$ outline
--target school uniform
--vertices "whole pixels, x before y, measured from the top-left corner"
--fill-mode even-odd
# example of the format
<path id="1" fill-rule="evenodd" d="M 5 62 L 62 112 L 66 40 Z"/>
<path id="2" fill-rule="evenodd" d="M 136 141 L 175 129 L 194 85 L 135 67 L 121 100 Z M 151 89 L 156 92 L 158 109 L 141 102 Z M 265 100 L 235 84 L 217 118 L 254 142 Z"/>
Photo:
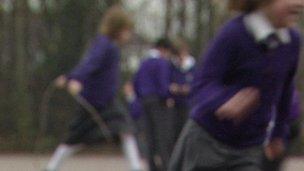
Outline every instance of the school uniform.
<path id="1" fill-rule="evenodd" d="M 174 130 L 173 128 L 174 134 L 174 142 L 176 142 L 183 127 L 188 118 L 189 108 L 189 96 L 187 95 L 176 94 L 171 96 L 174 100 L 175 104 L 173 110 L 173 118 Z M 193 81 L 193 77 L 195 65 L 195 60 L 193 57 L 189 56 L 182 64 L 179 64 L 173 61 L 171 65 L 171 74 L 170 79 L 171 77 L 171 83 L 173 83 L 181 86 L 186 85 L 190 86 L 192 81 Z"/>
<path id="2" fill-rule="evenodd" d="M 98 35 L 92 43 L 85 57 L 75 69 L 71 73 L 67 75 L 68 79 L 75 79 L 81 82 L 83 86 L 83 89 L 80 95 L 88 101 L 100 113 L 102 117 L 111 129 L 112 133 L 117 134 L 123 131 L 130 131 L 129 124 L 127 124 L 127 116 L 123 113 L 126 113 L 124 108 L 115 98 L 119 82 L 119 68 L 120 52 L 119 48 L 108 36 Z M 90 115 L 86 110 L 81 107 L 75 120 L 71 123 L 68 137 L 65 143 L 69 145 L 77 144 L 81 143 L 90 144 L 98 142 L 102 139 L 98 125 L 92 120 Z"/>
<path id="3" fill-rule="evenodd" d="M 172 141 L 170 131 L 172 127 L 171 126 L 169 115 L 167 111 L 166 101 L 169 96 L 170 74 L 170 64 L 168 60 L 163 58 L 157 50 L 154 49 L 150 51 L 150 56 L 148 57 L 142 62 L 140 67 L 134 78 L 134 87 L 136 94 L 140 101 L 143 106 L 144 112 L 144 117 L 146 128 L 146 136 L 148 148 L 148 152 L 147 154 L 149 163 L 149 167 L 151 171 L 160 170 L 165 170 L 169 160 L 171 152 L 170 147 L 172 147 L 171 143 Z M 162 165 L 161 169 L 158 165 L 159 165 L 155 159 L 158 155 L 161 160 Z"/>
<path id="4" fill-rule="evenodd" d="M 288 120 L 289 125 L 288 134 L 286 138 L 286 140 L 287 146 L 286 144 L 287 149 L 284 155 L 281 157 L 272 161 L 270 161 L 265 155 L 263 161 L 263 165 L 262 170 L 265 171 L 279 171 L 281 168 L 282 164 L 284 160 L 287 156 L 290 151 L 290 146 L 291 148 L 292 144 L 297 143 L 297 142 L 300 137 L 300 130 L 301 128 L 299 119 L 300 117 L 301 112 L 300 111 L 300 99 L 299 92 L 295 91 L 293 95 L 292 104 L 291 108 L 290 108 Z"/>
<path id="5" fill-rule="evenodd" d="M 193 83 L 193 107 L 190 114 L 191 118 L 184 129 L 180 138 L 175 148 L 169 169 L 170 171 L 215 170 L 240 170 L 244 171 L 251 170 L 260 170 L 263 153 L 263 149 L 262 145 L 265 139 L 266 133 L 266 129 L 271 118 L 271 113 L 276 113 L 276 124 L 270 138 L 285 138 L 288 125 L 286 120 L 290 106 L 293 91 L 293 80 L 297 67 L 300 49 L 300 37 L 298 32 L 293 29 L 285 29 L 277 30 L 273 28 L 265 16 L 258 12 L 246 15 L 238 16 L 226 24 L 210 45 L 204 57 L 204 61 L 203 65 L 199 67 L 195 75 Z M 250 112 L 247 118 L 237 125 L 232 120 L 219 120 L 215 115 L 215 111 L 230 99 L 238 92 L 245 87 L 257 87 L 261 95 L 259 106 Z M 272 112 L 273 108 L 277 112 Z"/>

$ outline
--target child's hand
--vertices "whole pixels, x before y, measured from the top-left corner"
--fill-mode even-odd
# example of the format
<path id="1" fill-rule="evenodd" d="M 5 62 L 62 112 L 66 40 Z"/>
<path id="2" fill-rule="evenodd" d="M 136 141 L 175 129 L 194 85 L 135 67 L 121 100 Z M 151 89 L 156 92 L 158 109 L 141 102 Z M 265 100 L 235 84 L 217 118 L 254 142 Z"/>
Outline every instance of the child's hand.
<path id="1" fill-rule="evenodd" d="M 62 75 L 58 77 L 57 77 L 54 83 L 56 87 L 61 89 L 65 88 L 67 82 L 67 78 L 63 75 Z"/>
<path id="2" fill-rule="evenodd" d="M 81 83 L 78 81 L 73 79 L 69 81 L 67 86 L 68 92 L 72 94 L 73 95 L 77 95 L 82 91 L 83 87 Z"/>
<path id="3" fill-rule="evenodd" d="M 131 82 L 127 82 L 124 86 L 123 88 L 124 94 L 128 102 L 132 102 L 134 101 L 136 97 L 135 97 L 136 95 L 134 89 L 134 88 Z"/>
<path id="4" fill-rule="evenodd" d="M 229 119 L 234 121 L 237 124 L 246 118 L 249 113 L 255 108 L 258 106 L 260 99 L 260 93 L 258 89 L 253 87 L 248 87 L 241 90 L 235 95 L 227 102 L 220 107 L 215 113 L 217 117 L 221 120 Z"/>
<path id="5" fill-rule="evenodd" d="M 170 92 L 173 94 L 178 94 L 180 92 L 180 88 L 178 84 L 174 83 L 172 83 L 169 88 Z"/>
<path id="6" fill-rule="evenodd" d="M 134 90 L 133 86 L 131 82 L 127 82 L 123 87 L 123 89 L 125 96 L 129 97 L 130 96 L 134 96 L 135 93 Z"/>
<path id="7" fill-rule="evenodd" d="M 166 100 L 166 104 L 168 108 L 173 108 L 175 106 L 175 102 L 174 99 L 170 98 Z"/>
<path id="8" fill-rule="evenodd" d="M 272 161 L 278 158 L 282 157 L 282 156 L 284 153 L 285 149 L 285 145 L 283 139 L 279 138 L 272 140 L 265 148 L 265 154 L 268 159 Z"/>

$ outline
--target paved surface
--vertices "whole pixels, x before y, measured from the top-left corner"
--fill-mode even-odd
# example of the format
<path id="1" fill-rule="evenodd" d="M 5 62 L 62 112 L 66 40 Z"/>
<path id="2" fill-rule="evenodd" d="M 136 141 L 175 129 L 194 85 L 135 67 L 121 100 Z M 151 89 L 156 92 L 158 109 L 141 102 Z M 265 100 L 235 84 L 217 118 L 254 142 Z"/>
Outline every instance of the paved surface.
<path id="1" fill-rule="evenodd" d="M 62 167 L 62 171 L 128 171 L 128 165 L 121 155 L 97 155 L 81 154 L 83 155 L 78 155 L 68 160 Z M 0 155 L 0 171 L 42 171 L 42 170 L 50 156 L 45 155 L 41 156 L 28 155 L 22 154 L 12 154 L 6 155 L 4 154 Z M 285 171 L 304 171 L 304 157 L 302 158 L 293 158 L 289 159 L 285 166 Z"/>

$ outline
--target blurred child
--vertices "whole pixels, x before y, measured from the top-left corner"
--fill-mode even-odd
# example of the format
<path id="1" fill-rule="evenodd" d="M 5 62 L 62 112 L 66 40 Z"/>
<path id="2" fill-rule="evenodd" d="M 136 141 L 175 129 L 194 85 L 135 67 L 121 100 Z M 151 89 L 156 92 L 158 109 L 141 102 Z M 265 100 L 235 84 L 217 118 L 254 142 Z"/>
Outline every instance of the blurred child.
<path id="1" fill-rule="evenodd" d="M 149 165 L 150 171 L 165 170 L 167 166 L 171 151 L 170 150 L 171 145 L 170 144 L 172 141 L 170 132 L 172 129 L 169 117 L 167 113 L 168 108 L 166 103 L 171 103 L 168 100 L 170 96 L 169 90 L 170 84 L 170 63 L 169 59 L 171 55 L 172 46 L 170 41 L 166 39 L 160 39 L 155 43 L 155 47 L 149 51 L 149 55 L 142 63 L 134 78 L 134 87 L 136 94 L 139 99 L 141 104 L 143 105 L 146 129 L 147 146 L 148 150 L 147 154 Z M 159 156 L 160 160 L 156 157 Z"/>
<path id="2" fill-rule="evenodd" d="M 66 86 L 69 92 L 73 95 L 80 95 L 88 101 L 93 106 L 98 110 L 102 117 L 110 128 L 113 134 L 118 134 L 121 138 L 126 156 L 130 163 L 132 171 L 137 171 L 142 170 L 141 166 L 136 142 L 126 118 L 126 116 L 120 109 L 115 101 L 115 97 L 118 88 L 119 74 L 120 46 L 127 43 L 131 36 L 132 22 L 127 13 L 121 7 L 112 7 L 105 15 L 102 21 L 101 28 L 101 34 L 98 34 L 92 43 L 85 57 L 75 69 L 71 73 L 64 76 L 60 76 L 56 81 L 57 88 L 58 87 L 64 88 Z M 85 109 L 81 109 L 78 114 L 78 116 L 71 125 L 68 137 L 57 149 L 48 164 L 46 170 L 49 171 L 54 171 L 58 170 L 60 165 L 65 159 L 73 154 L 81 148 L 88 145 L 99 142 L 101 138 L 98 134 L 100 131 L 98 126 L 93 120 L 90 115 Z"/>
<path id="3" fill-rule="evenodd" d="M 144 128 L 144 112 L 143 107 L 139 100 L 136 96 L 133 86 L 132 82 L 127 82 L 124 86 L 124 92 L 126 100 L 128 104 L 129 114 L 133 121 L 133 122 L 135 129 L 135 134 L 137 138 L 138 143 L 141 154 L 142 160 L 145 160 L 146 158 L 146 151 L 147 151 L 145 135 Z"/>
<path id="4" fill-rule="evenodd" d="M 176 41 L 175 45 L 177 50 L 177 57 L 173 61 L 171 67 L 171 82 L 170 91 L 174 100 L 173 122 L 174 124 L 174 142 L 176 142 L 183 127 L 188 118 L 189 106 L 189 102 L 190 84 L 192 83 L 195 65 L 195 59 L 190 54 L 189 48 L 186 42 L 180 39 L 180 40 Z"/>
<path id="5" fill-rule="evenodd" d="M 268 144 L 266 144 L 265 151 L 265 155 L 263 161 L 263 171 L 277 171 L 281 170 L 282 162 L 283 164 L 284 160 L 287 156 L 291 146 L 298 141 L 298 140 L 300 136 L 301 130 L 300 122 L 299 122 L 301 110 L 300 107 L 300 97 L 299 92 L 295 91 L 293 94 L 292 105 L 289 112 L 288 122 L 289 126 L 288 133 L 285 143 L 286 141 L 287 150 L 284 155 L 280 156 L 282 157 L 275 158 L 275 153 L 272 149 L 268 147 Z M 276 123 L 271 122 L 271 126 L 272 125 Z"/>
<path id="6" fill-rule="evenodd" d="M 304 6 L 304 0 L 246 0 L 240 1 L 230 0 L 242 14 L 229 21 L 211 43 L 204 57 L 204 64 L 198 68 L 193 81 L 193 107 L 191 113 L 191 118 L 186 125 L 175 148 L 169 167 L 170 171 L 210 170 L 253 171 L 261 170 L 263 154 L 263 143 L 265 139 L 267 126 L 272 117 L 272 113 L 276 114 L 275 125 L 268 148 L 272 150 L 275 158 L 281 155 L 284 149 L 284 140 L 288 124 L 287 120 L 293 92 L 293 80 L 296 72 L 300 50 L 300 36 L 294 27 Z"/>

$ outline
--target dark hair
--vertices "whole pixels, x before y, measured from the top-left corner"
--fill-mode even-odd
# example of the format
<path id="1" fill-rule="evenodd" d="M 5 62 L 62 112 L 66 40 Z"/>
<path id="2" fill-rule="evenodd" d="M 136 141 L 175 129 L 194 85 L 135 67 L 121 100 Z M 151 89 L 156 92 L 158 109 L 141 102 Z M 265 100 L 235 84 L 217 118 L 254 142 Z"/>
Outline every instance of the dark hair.
<path id="1" fill-rule="evenodd" d="M 162 38 L 158 39 L 154 44 L 154 47 L 157 48 L 162 48 L 172 50 L 173 48 L 172 42 L 167 38 Z"/>
<path id="2" fill-rule="evenodd" d="M 268 4 L 274 0 L 229 0 L 229 8 L 232 10 L 248 13 L 256 10 L 263 5 Z"/>
<path id="3" fill-rule="evenodd" d="M 180 38 L 176 38 L 174 42 L 174 46 L 178 54 L 182 53 L 180 52 L 184 50 L 189 51 L 190 49 L 189 44 L 188 46 L 188 41 L 184 39 L 179 37 Z"/>

